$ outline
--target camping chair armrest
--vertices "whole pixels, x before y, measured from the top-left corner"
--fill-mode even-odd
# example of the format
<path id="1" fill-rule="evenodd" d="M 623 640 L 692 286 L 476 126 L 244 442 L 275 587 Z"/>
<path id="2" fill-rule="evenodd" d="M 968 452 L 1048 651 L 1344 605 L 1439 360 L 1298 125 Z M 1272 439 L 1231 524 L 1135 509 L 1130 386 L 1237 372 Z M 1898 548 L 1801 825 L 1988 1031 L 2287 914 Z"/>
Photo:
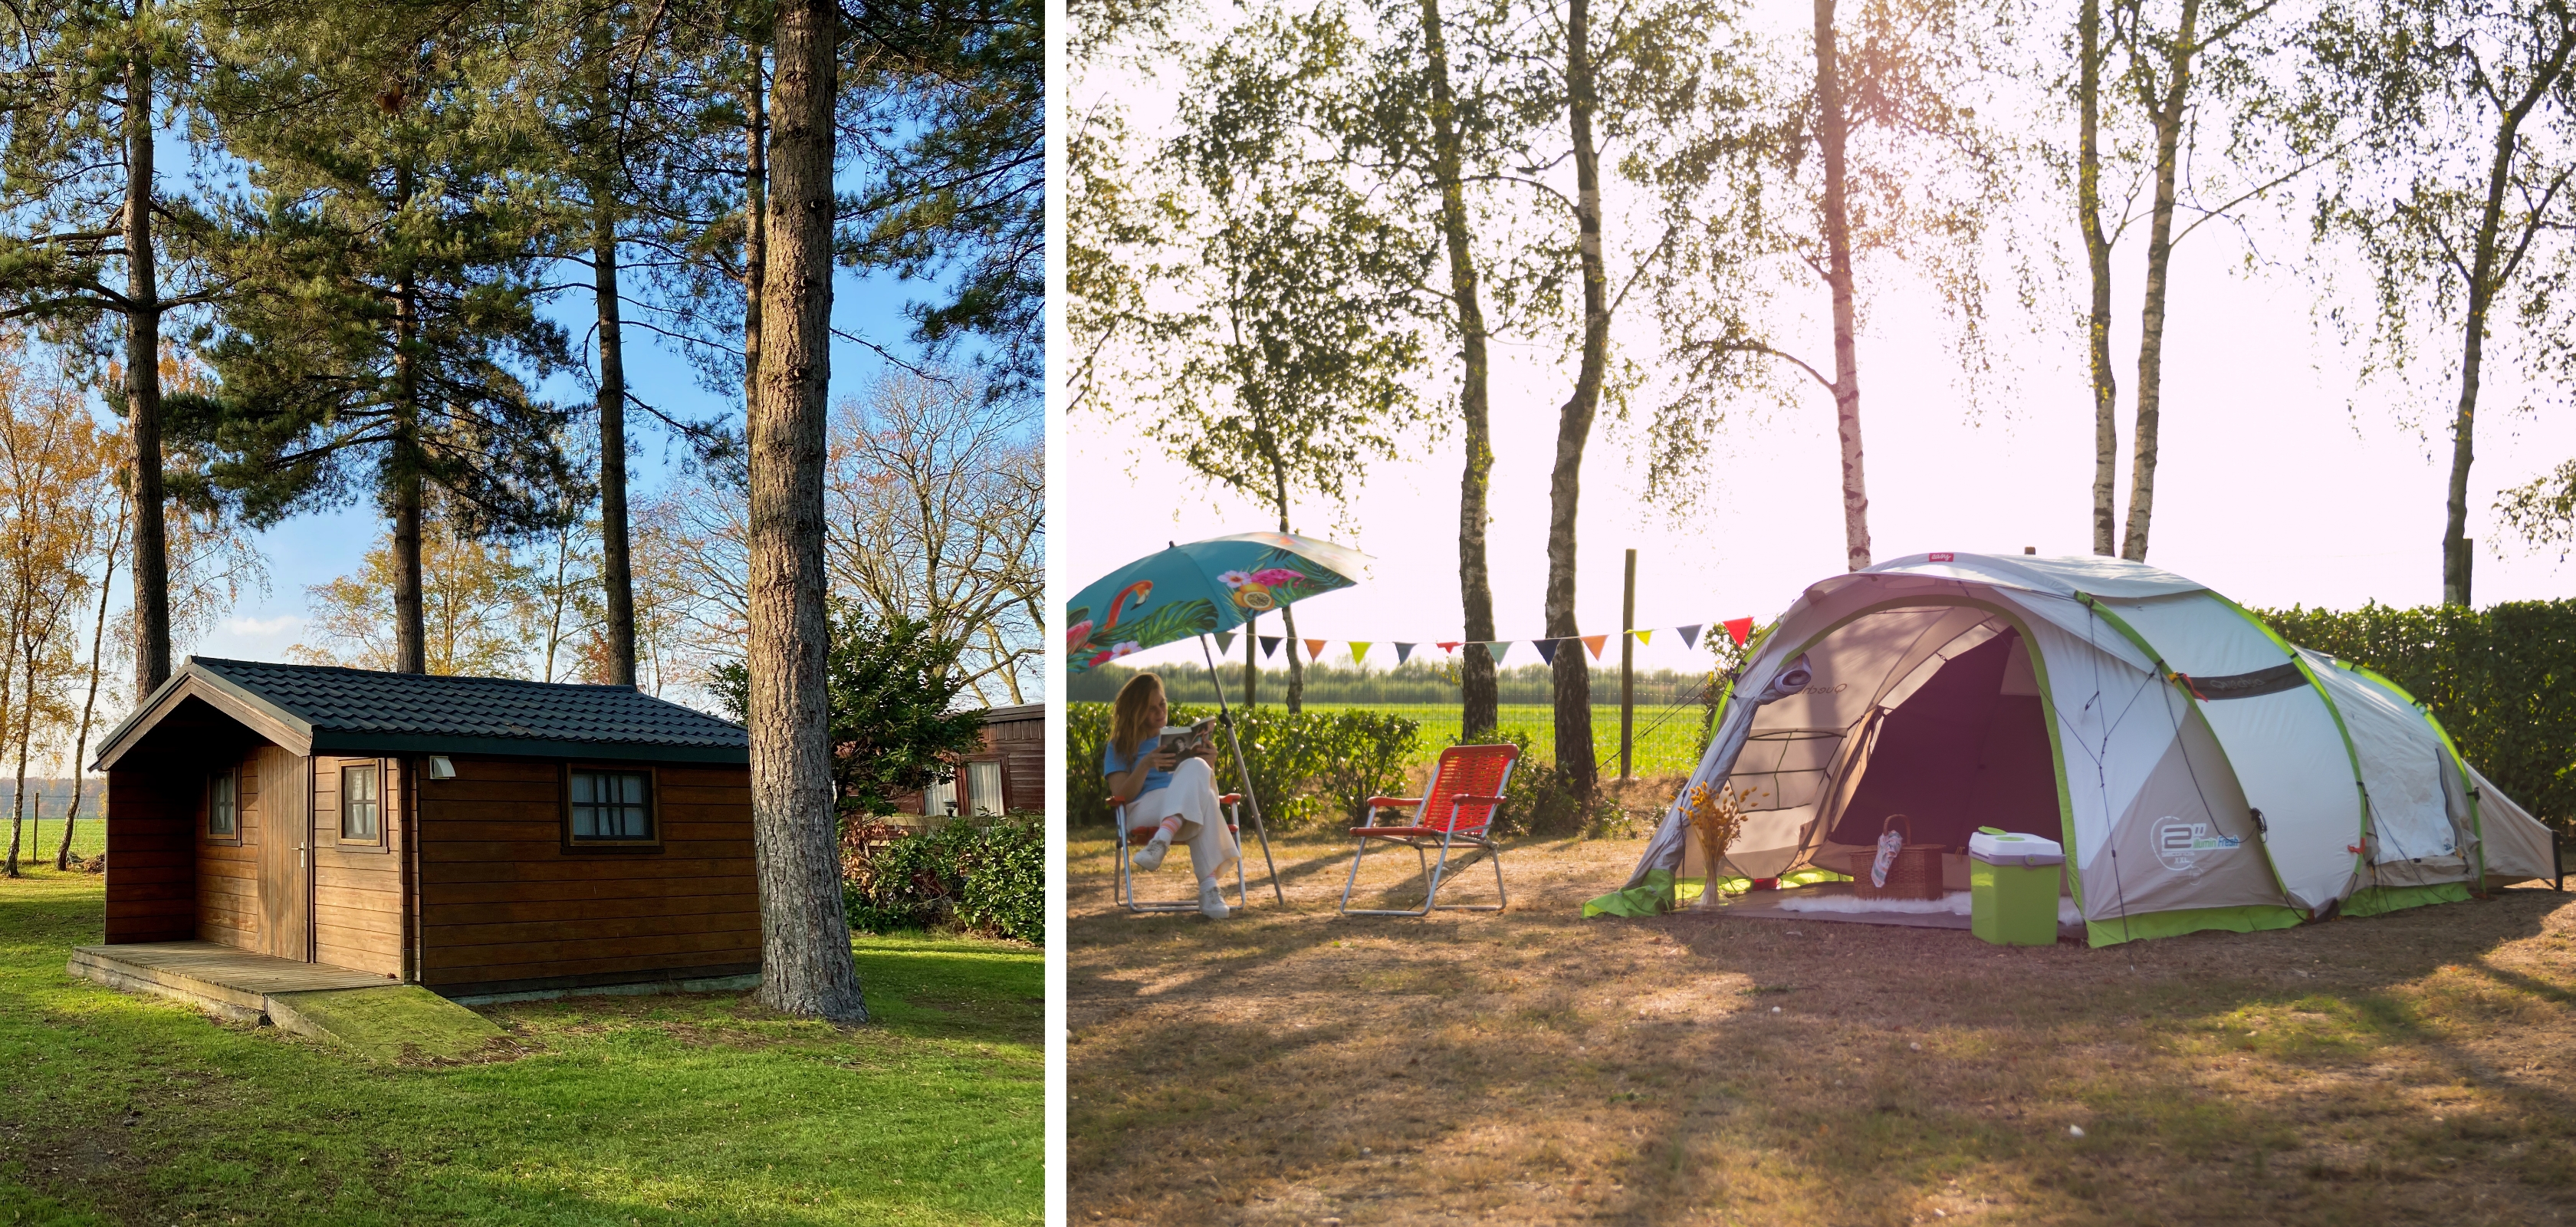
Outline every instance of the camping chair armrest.
<path id="1" fill-rule="evenodd" d="M 1379 796 L 1368 798 L 1366 805 L 1371 809 L 1416 806 L 1422 803 L 1423 798 L 1417 797 L 1408 798 Z"/>
<path id="2" fill-rule="evenodd" d="M 1226 793 L 1219 797 L 1219 805 L 1230 806 L 1239 804 L 1243 798 L 1241 793 Z"/>

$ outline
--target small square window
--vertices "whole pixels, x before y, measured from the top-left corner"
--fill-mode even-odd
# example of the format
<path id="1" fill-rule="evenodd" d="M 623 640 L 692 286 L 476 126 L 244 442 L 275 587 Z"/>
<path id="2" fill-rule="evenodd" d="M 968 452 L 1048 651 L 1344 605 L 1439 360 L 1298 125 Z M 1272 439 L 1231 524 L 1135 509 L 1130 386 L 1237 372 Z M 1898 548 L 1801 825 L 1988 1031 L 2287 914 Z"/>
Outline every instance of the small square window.
<path id="1" fill-rule="evenodd" d="M 214 773 L 209 779 L 207 817 L 207 834 L 210 839 L 225 840 L 239 840 L 237 774 L 231 770 Z"/>
<path id="2" fill-rule="evenodd" d="M 573 769 L 569 781 L 570 838 L 576 843 L 640 843 L 655 840 L 651 795 L 651 776 L 647 772 Z"/>
<path id="3" fill-rule="evenodd" d="M 341 777 L 341 840 L 345 842 L 376 843 L 382 840 L 381 804 L 379 786 L 379 769 L 377 763 L 343 766 Z"/>

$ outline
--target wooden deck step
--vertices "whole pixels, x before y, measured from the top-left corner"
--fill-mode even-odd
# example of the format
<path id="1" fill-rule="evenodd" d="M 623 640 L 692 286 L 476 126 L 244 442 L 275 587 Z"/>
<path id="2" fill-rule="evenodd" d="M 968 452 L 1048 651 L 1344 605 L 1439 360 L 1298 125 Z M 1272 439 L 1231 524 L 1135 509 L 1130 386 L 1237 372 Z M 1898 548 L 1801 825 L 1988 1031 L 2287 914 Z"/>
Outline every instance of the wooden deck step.
<path id="1" fill-rule="evenodd" d="M 67 968 L 69 974 L 123 990 L 149 992 L 190 1002 L 232 1022 L 255 1023 L 268 1020 L 270 994 L 386 986 L 394 982 L 386 976 L 323 964 L 307 963 L 252 953 L 204 941 L 88 945 L 75 948 Z"/>

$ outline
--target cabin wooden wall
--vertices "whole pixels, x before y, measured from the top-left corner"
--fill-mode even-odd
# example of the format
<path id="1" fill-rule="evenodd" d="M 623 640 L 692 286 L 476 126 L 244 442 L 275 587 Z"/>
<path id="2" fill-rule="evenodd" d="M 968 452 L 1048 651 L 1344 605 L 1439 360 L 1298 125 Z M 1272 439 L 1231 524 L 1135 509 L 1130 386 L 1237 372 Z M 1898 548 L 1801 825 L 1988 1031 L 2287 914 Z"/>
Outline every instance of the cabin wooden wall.
<path id="1" fill-rule="evenodd" d="M 315 961 L 399 978 L 405 971 L 401 853 L 404 837 L 405 806 L 401 804 L 402 760 L 320 756 L 312 760 L 313 938 Z M 378 763 L 380 816 L 384 839 L 377 845 L 342 843 L 340 793 L 343 766 Z"/>
<path id="2" fill-rule="evenodd" d="M 730 975 L 757 970 L 760 940 L 747 767 L 654 763 L 662 844 L 656 852 L 567 850 L 564 845 L 562 764 L 552 760 L 454 757 L 455 779 L 418 781 L 424 984 L 452 993 L 564 987 L 688 976 Z"/>
<path id="3" fill-rule="evenodd" d="M 1046 782 L 1043 707 L 1035 715 L 1012 719 L 988 721 L 985 730 L 985 754 L 978 756 L 996 759 L 1002 764 L 1004 798 L 1008 810 L 1036 812 L 1044 811 Z"/>
<path id="4" fill-rule="evenodd" d="M 196 936 L 196 852 L 188 829 L 194 810 L 191 798 L 196 789 L 185 772 L 177 778 L 152 768 L 120 768 L 109 772 L 106 888 L 104 940 L 109 943 L 187 940 Z"/>
<path id="5" fill-rule="evenodd" d="M 206 778 L 197 779 L 191 811 L 196 861 L 196 938 L 254 952 L 270 952 L 263 940 L 260 859 L 268 826 L 263 821 L 255 748 L 232 765 L 239 775 L 236 811 L 240 837 L 238 844 L 209 840 L 207 833 L 210 797 Z M 210 776 L 221 764 L 208 764 L 203 773 Z M 180 774 L 175 766 L 164 769 Z"/>

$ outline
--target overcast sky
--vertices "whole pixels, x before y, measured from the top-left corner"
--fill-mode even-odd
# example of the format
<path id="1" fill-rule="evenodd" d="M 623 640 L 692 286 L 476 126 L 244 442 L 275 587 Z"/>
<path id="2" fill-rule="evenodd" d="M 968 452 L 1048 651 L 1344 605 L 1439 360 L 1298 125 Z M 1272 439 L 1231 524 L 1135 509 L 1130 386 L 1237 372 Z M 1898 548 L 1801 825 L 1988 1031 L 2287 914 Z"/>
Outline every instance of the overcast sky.
<path id="1" fill-rule="evenodd" d="M 2246 270 L 2244 241 L 2212 225 L 2176 251 L 2166 347 L 2161 461 L 2149 560 L 2253 606 L 2423 605 L 2438 601 L 2452 380 L 2428 380 L 2417 391 L 2355 385 L 2358 358 L 2319 325 L 2317 289 L 2291 269 Z M 1937 550 L 2056 554 L 2089 552 L 2094 431 L 2068 282 L 2066 307 L 2041 319 L 2041 335 L 2002 330 L 2012 389 L 1974 405 L 1960 388 L 1944 325 L 1919 291 L 1883 290 L 1859 349 L 1871 527 L 1878 560 Z M 1680 520 L 1646 503 L 1635 433 L 1605 417 L 1593 434 L 1583 471 L 1577 600 L 1585 634 L 1619 629 L 1623 550 L 1639 550 L 1638 626 L 1772 617 L 1807 584 L 1843 569 L 1843 545 L 1831 397 L 1812 386 L 1786 411 L 1747 404 L 1721 436 L 1721 458 L 1700 512 Z M 1300 635 L 1333 640 L 1432 641 L 1462 637 L 1455 534 L 1462 449 L 1453 437 L 1408 439 L 1404 458 L 1371 467 L 1346 511 L 1301 504 L 1295 526 L 1370 553 L 1376 561 L 1359 586 L 1297 605 Z M 1067 422 L 1054 557 L 1061 597 L 1163 542 L 1273 527 L 1261 506 L 1209 489 L 1171 460 L 1137 445 L 1132 426 L 1092 415 Z M 1554 350 L 1518 339 L 1498 347 L 1493 398 L 1495 464 L 1489 544 L 1499 637 L 1525 639 L 1541 634 L 1548 466 L 1571 367 Z M 2503 412 L 2523 391 L 2491 350 L 2471 491 L 2477 603 L 2568 596 L 2576 570 L 2500 540 L 2490 508 L 2499 489 L 2527 481 L 2576 454 L 2576 423 Z M 2122 389 L 2122 508 L 2125 515 L 2143 225 L 2118 261 L 2116 354 Z M 1146 134 L 1169 117 L 1172 78 L 1099 77 L 1076 84 L 1075 108 L 1115 90 Z M 2002 203 L 2025 233 L 2072 245 L 2076 236 L 2054 193 L 2034 190 Z M 1615 326 L 1616 345 L 1642 360 L 1653 354 L 1658 322 L 1632 304 Z M 1707 657 L 1659 635 L 1639 666 L 1706 667 Z M 1764 19 L 1794 29 L 1807 6 L 1769 4 Z M 1137 660 L 1197 659 L 1195 646 L 1174 645 Z M 2448 370 L 2457 362 L 2455 334 L 2430 352 Z M 1455 357 L 1444 363 L 1438 395 L 1453 398 Z M 2428 434 L 2404 423 L 2410 413 L 2433 423 Z"/>

